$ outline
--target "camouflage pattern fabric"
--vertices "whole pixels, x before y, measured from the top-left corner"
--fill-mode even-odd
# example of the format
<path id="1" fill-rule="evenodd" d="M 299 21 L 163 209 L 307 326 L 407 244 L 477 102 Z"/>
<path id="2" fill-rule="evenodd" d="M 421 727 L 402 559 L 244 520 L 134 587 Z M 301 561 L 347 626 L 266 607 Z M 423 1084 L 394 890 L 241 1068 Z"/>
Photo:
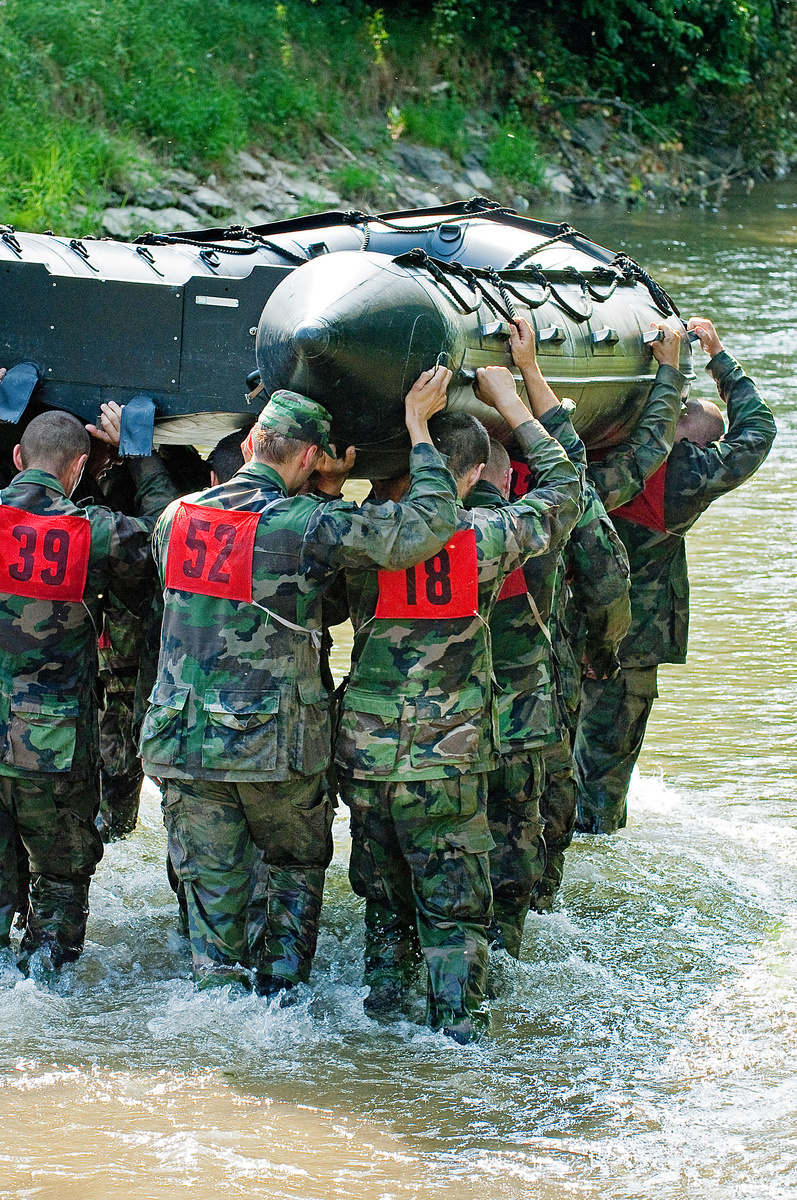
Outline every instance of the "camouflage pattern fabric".
<path id="1" fill-rule="evenodd" d="M 241 783 L 213 780 L 168 780 L 162 808 L 169 839 L 169 860 L 185 891 L 194 976 L 200 988 L 253 980 L 263 991 L 307 981 L 315 949 L 325 872 L 332 854 L 331 831 L 333 809 L 325 793 L 322 774 L 281 783 Z M 257 850 L 263 852 L 259 862 L 268 864 L 267 874 L 255 872 Z"/>
<path id="2" fill-rule="evenodd" d="M 379 589 L 377 573 L 349 570 L 345 579 L 355 633 L 350 682 L 345 694 L 336 745 L 342 797 L 359 796 L 359 781 L 369 780 L 389 808 L 383 814 L 387 838 L 395 792 L 385 784 L 402 784 L 410 810 L 399 814 L 404 825 L 427 825 L 438 840 L 446 836 L 446 812 L 437 809 L 443 785 L 464 788 L 466 778 L 479 778 L 494 765 L 500 738 L 492 675 L 488 621 L 504 578 L 530 557 L 552 551 L 563 541 L 580 512 L 581 478 L 560 445 L 533 419 L 514 432 L 539 484 L 519 502 L 501 509 L 461 511 L 457 530 L 475 532 L 478 615 L 426 620 L 375 618 Z M 487 959 L 486 919 L 474 921 L 471 914 L 482 911 L 481 866 L 461 876 L 464 889 L 445 899 L 443 918 L 452 940 L 444 957 L 436 956 L 430 975 L 430 1021 L 463 1039 L 481 1023 L 484 976 L 471 965 Z M 384 881 L 380 910 L 366 906 L 368 960 L 373 964 L 393 962 L 395 953 L 386 909 L 394 888 Z M 385 855 L 368 854 L 372 872 L 381 864 L 392 878 L 406 878 L 407 866 L 399 860 L 411 850 L 397 830 Z M 352 816 L 353 860 L 367 852 L 359 843 L 364 824 Z M 416 889 L 418 929 L 426 918 Z M 451 814 L 451 835 L 457 837 L 459 816 Z M 457 998 L 465 1007 L 455 1012 L 451 1000 Z M 372 882 L 372 895 L 380 894 L 380 883 Z"/>
<path id="3" fill-rule="evenodd" d="M 574 748 L 578 787 L 577 827 L 581 832 L 609 834 L 627 824 L 627 794 L 632 772 L 642 747 L 646 726 L 657 693 L 657 666 L 644 668 L 624 668 L 611 680 L 597 681 L 585 680 L 580 718 Z"/>
<path id="4" fill-rule="evenodd" d="M 542 875 L 535 884 L 531 900 L 531 908 L 537 912 L 551 912 L 556 894 L 561 886 L 564 872 L 565 852 L 571 844 L 576 817 L 577 790 L 570 735 L 567 733 L 556 742 L 543 749 L 544 784 L 540 800 L 540 813 L 543 821 L 546 850 L 546 862 Z"/>
<path id="5" fill-rule="evenodd" d="M 460 510 L 457 527 L 460 532 L 473 530 L 476 541 L 479 615 L 429 620 L 375 618 L 379 589 L 377 572 L 349 569 L 346 576 L 350 614 L 355 631 L 350 680 L 344 698 L 335 758 L 342 772 L 357 778 L 378 778 L 384 781 L 438 779 L 491 769 L 497 748 L 495 697 L 491 684 L 489 620 L 504 578 L 532 556 L 548 552 L 562 544 L 580 512 L 581 478 L 560 445 L 533 419 L 514 432 L 537 476 L 538 486 L 519 501 L 502 509 Z M 384 505 L 374 503 L 364 506 L 377 513 Z"/>
<path id="6" fill-rule="evenodd" d="M 372 988 L 365 1007 L 373 1016 L 400 1007 L 417 970 L 419 949 L 428 971 L 427 1024 L 465 1042 L 487 1028 L 489 1018 L 483 1004 L 487 971 L 487 931 L 490 919 L 489 851 L 493 844 L 486 817 L 486 779 L 481 773 L 436 780 L 396 782 L 342 780 L 342 798 L 351 810 L 352 844 L 350 879 L 353 890 L 366 901 L 366 946 L 364 983 Z"/>
<path id="7" fill-rule="evenodd" d="M 112 841 L 125 836 L 133 831 L 137 821 L 143 773 L 138 752 L 140 721 L 136 722 L 134 711 L 135 697 L 145 624 L 140 618 L 111 596 L 104 615 L 103 629 L 99 642 L 99 671 L 103 700 L 100 710 L 101 801 L 98 825 L 103 841 Z"/>
<path id="8" fill-rule="evenodd" d="M 704 448 L 686 440 L 676 443 L 667 461 L 664 490 L 665 533 L 617 517 L 616 526 L 628 552 L 631 569 L 631 624 L 618 652 L 626 683 L 620 696 L 609 682 L 591 684 L 589 705 L 582 710 L 575 750 L 579 783 L 578 826 L 586 831 L 610 832 L 625 825 L 628 782 L 644 736 L 644 728 L 655 693 L 642 697 L 634 680 L 661 663 L 685 663 L 688 642 L 689 586 L 684 535 L 713 500 L 743 484 L 765 460 L 776 434 L 775 419 L 739 363 L 723 350 L 706 365 L 728 410 L 728 430 L 722 438 Z M 607 714 L 613 710 L 619 712 L 626 694 L 629 702 L 613 729 Z M 640 700 L 650 700 L 643 716 Z"/>
<path id="9" fill-rule="evenodd" d="M 200 984 L 239 972 L 251 959 L 260 989 L 307 979 L 314 947 L 328 845 L 327 804 L 321 800 L 321 778 L 329 766 L 331 750 L 330 698 L 322 674 L 323 601 L 341 566 L 377 565 L 401 571 L 440 549 L 452 532 L 456 518 L 455 484 L 436 449 L 424 443 L 411 451 L 411 487 L 406 503 L 385 505 L 378 514 L 344 501 L 324 501 L 313 495 L 287 497 L 281 475 L 262 463 L 250 462 L 225 484 L 186 499 L 200 507 L 260 512 L 254 536 L 251 602 L 166 588 L 159 668 L 141 738 L 146 773 L 168 781 L 164 812 L 170 835 L 172 865 L 185 885 L 195 976 Z M 244 785 L 255 784 L 263 805 L 269 795 L 272 822 L 287 822 L 286 844 L 274 860 L 241 799 Z M 154 538 L 156 560 L 165 583 L 169 539 L 177 505 L 165 511 Z M 316 802 L 316 841 L 301 836 L 295 813 L 309 807 L 308 788 Z M 214 792 L 202 782 L 235 786 L 236 803 L 213 804 Z M 256 845 L 264 847 L 263 870 L 258 869 L 247 932 L 247 912 Z M 191 852 L 174 858 L 182 841 Z"/>
<path id="10" fill-rule="evenodd" d="M 600 460 L 589 462 L 588 475 L 608 512 L 632 500 L 643 488 L 645 483 L 665 461 L 673 444 L 676 426 L 680 415 L 681 397 L 686 385 L 686 378 L 675 368 L 662 364 L 658 369 L 654 382 L 637 424 L 628 441 L 611 448 Z"/>
<path id="11" fill-rule="evenodd" d="M 266 465 L 251 461 L 227 483 L 183 500 L 202 507 L 266 513 L 260 518 L 255 536 L 251 602 L 167 589 L 164 593 L 164 611 L 158 674 L 142 729 L 141 742 L 145 773 L 160 778 L 202 778 L 281 782 L 327 769 L 331 742 L 329 698 L 321 679 L 322 601 L 340 567 L 373 565 L 399 571 L 434 553 L 447 541 L 456 520 L 454 483 L 436 450 L 426 443 L 415 448 L 411 456 L 412 484 L 407 503 L 383 505 L 379 513 L 341 500 L 323 503 L 313 495 L 287 497 L 281 477 Z M 178 507 L 167 508 L 155 531 L 154 552 L 163 583 L 170 531 Z"/>
<path id="12" fill-rule="evenodd" d="M 34 599 L 13 594 L 0 594 L 0 776 L 7 780 L 8 794 L 28 795 L 27 786 L 42 789 L 43 799 L 36 811 L 42 824 L 34 841 L 27 845 L 25 812 L 9 803 L 5 806 L 5 823 L 21 820 L 20 836 L 32 858 L 30 908 L 24 946 L 29 951 L 44 937 L 79 954 L 86 917 L 74 915 L 86 907 L 88 879 L 102 852 L 96 829 L 90 838 L 83 829 L 89 804 L 92 827 L 99 801 L 99 756 L 96 690 L 97 636 L 103 594 L 123 595 L 132 607 L 150 565 L 149 533 L 162 507 L 163 491 L 157 475 L 137 475 L 140 519 L 127 517 L 98 506 L 79 507 L 67 498 L 59 481 L 47 472 L 31 469 L 21 472 L 0 494 L 0 502 L 34 514 L 86 518 L 90 527 L 90 551 L 83 603 Z M 0 890 L 6 896 L 18 877 L 16 857 L 5 845 L 0 858 Z M 78 861 L 64 864 L 62 841 L 74 848 Z"/>
<path id="13" fill-rule="evenodd" d="M 495 844 L 489 855 L 490 875 L 493 897 L 493 915 L 488 936 L 491 946 L 503 949 L 514 958 L 519 958 L 525 919 L 529 909 L 532 894 L 544 873 L 547 855 L 540 812 L 540 799 L 543 781 L 543 758 L 538 750 L 501 755 L 497 767 L 488 774 L 488 800 L 487 809 L 490 832 Z"/>
<path id="14" fill-rule="evenodd" d="M 88 914 L 89 881 L 104 851 L 94 821 L 99 801 L 96 776 L 77 781 L 42 772 L 38 777 L 22 778 L 0 777 L 0 946 L 8 946 L 15 911 L 19 904 L 18 838 L 24 847 L 30 879 L 29 907 L 21 950 L 25 956 L 40 947 L 46 947 L 55 968 L 78 958 L 83 948 Z"/>

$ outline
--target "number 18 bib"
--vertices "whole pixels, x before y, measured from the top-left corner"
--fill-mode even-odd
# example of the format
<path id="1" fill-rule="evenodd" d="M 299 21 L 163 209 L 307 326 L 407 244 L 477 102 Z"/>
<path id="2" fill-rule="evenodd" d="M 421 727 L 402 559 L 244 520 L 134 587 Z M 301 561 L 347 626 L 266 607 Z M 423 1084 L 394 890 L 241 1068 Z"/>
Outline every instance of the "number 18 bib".
<path id="1" fill-rule="evenodd" d="M 224 509 L 181 503 L 171 525 L 167 558 L 165 582 L 167 588 L 237 601 L 251 602 L 254 542 L 261 513 L 244 510 Z"/>
<path id="2" fill-rule="evenodd" d="M 411 619 L 439 619 L 474 616 L 478 611 L 478 572 L 475 531 L 471 529 L 457 532 L 440 552 L 416 566 L 403 571 L 379 571 L 379 596 L 375 614 L 376 618 Z"/>

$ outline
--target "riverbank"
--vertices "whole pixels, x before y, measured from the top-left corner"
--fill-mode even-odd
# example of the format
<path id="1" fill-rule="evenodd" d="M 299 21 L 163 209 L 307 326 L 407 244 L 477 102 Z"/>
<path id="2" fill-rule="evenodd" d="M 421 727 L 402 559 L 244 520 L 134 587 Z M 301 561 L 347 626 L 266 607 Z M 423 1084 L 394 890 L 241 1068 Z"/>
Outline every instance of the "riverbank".
<path id="1" fill-rule="evenodd" d="M 729 189 L 781 176 L 797 161 L 797 121 L 791 101 L 797 18 L 786 5 L 775 11 L 755 0 L 742 9 L 734 0 L 693 0 L 691 23 L 660 12 L 650 26 L 629 24 L 622 0 L 610 0 L 597 15 L 581 0 L 562 0 L 554 14 L 534 13 L 512 0 L 436 0 L 429 10 L 399 0 L 375 11 L 358 0 L 281 0 L 272 7 L 252 0 L 3 0 L 0 24 L 0 221 L 33 231 L 116 237 L 231 222 L 253 224 L 334 206 L 375 211 L 423 206 L 485 194 L 523 213 L 549 199 L 614 202 L 626 206 L 717 205 Z"/>

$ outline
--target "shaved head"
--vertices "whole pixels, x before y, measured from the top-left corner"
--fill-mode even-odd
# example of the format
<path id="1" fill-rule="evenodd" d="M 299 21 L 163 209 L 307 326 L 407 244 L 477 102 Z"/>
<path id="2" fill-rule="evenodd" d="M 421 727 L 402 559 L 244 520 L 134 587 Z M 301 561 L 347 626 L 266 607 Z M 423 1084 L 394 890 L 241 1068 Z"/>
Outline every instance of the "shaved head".
<path id="1" fill-rule="evenodd" d="M 489 458 L 482 473 L 482 479 L 492 484 L 508 499 L 509 493 L 511 465 L 509 456 L 504 446 L 495 439 L 490 438 L 490 453 Z"/>
<path id="2" fill-rule="evenodd" d="M 38 468 L 59 477 L 73 465 L 81 456 L 90 454 L 90 438 L 85 428 L 77 418 L 65 412 L 53 411 L 39 415 L 32 420 L 23 433 L 19 444 L 23 469 Z"/>
<path id="3" fill-rule="evenodd" d="M 716 404 L 708 401 L 691 399 L 686 402 L 686 411 L 677 424 L 675 442 L 687 440 L 703 447 L 721 438 L 725 432 L 725 425 L 722 412 Z"/>

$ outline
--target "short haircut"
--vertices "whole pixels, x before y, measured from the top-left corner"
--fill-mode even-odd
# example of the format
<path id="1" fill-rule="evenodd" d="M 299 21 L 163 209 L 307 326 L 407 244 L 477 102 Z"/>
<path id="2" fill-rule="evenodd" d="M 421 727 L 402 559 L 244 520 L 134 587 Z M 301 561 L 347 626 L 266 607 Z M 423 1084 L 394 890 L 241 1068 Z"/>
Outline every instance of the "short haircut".
<path id="1" fill-rule="evenodd" d="M 244 459 L 241 447 L 241 443 L 246 435 L 242 432 L 234 432 L 221 439 L 211 452 L 207 460 L 208 465 L 216 475 L 220 483 L 226 483 L 243 465 Z"/>
<path id="2" fill-rule="evenodd" d="M 259 461 L 264 461 L 283 466 L 309 446 L 318 444 L 278 434 L 258 423 L 252 427 L 252 445 L 255 458 Z"/>
<path id="3" fill-rule="evenodd" d="M 481 478 L 498 485 L 502 484 L 507 471 L 511 469 L 511 462 L 509 454 L 503 445 L 495 439 L 490 438 L 490 455 Z"/>
<path id="4" fill-rule="evenodd" d="M 725 425 L 721 410 L 711 401 L 688 399 L 685 405 L 685 411 L 678 423 L 675 440 L 689 440 L 703 447 L 719 439 L 725 434 Z"/>
<path id="5" fill-rule="evenodd" d="M 429 429 L 433 444 L 440 452 L 448 457 L 448 467 L 455 479 L 462 479 L 475 465 L 489 462 L 490 452 L 490 441 L 488 433 L 478 418 L 467 412 L 442 412 L 433 416 L 429 422 Z"/>
<path id="6" fill-rule="evenodd" d="M 44 469 L 59 476 L 84 454 L 89 455 L 91 444 L 89 434 L 79 420 L 71 414 L 60 411 L 50 411 L 35 417 L 26 428 L 20 440 L 20 453 L 24 469 L 35 468 Z"/>

